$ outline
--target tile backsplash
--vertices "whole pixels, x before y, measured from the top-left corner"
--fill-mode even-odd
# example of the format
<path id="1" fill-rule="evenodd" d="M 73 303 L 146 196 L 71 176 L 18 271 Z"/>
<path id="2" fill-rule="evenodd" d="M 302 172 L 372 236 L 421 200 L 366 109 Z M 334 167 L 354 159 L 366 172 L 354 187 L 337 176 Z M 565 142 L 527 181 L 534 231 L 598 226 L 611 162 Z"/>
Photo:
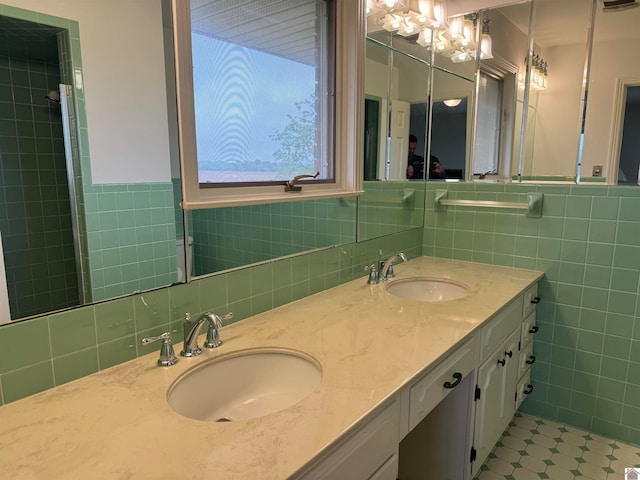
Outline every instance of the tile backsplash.
<path id="1" fill-rule="evenodd" d="M 421 255 L 422 229 L 418 228 L 365 242 L 349 244 L 210 277 L 183 284 L 92 305 L 39 318 L 2 326 L 0 338 L 0 391 L 2 403 L 7 403 L 158 350 L 158 345 L 141 346 L 140 341 L 143 337 L 171 331 L 174 344 L 182 341 L 182 322 L 186 311 L 195 314 L 211 310 L 219 314 L 234 311 L 234 322 L 360 277 L 365 281 L 364 266 L 378 259 L 380 249 L 387 254 L 401 250 L 411 258 Z"/>
<path id="2" fill-rule="evenodd" d="M 611 187 L 595 185 L 469 184 L 446 185 L 428 184 L 426 218 L 423 240 L 423 253 L 427 255 L 541 270 L 546 275 L 539 285 L 538 323 L 541 329 L 536 337 L 535 350 L 536 361 L 532 370 L 533 394 L 525 401 L 524 410 L 549 419 L 574 425 L 622 440 L 638 443 L 640 436 L 640 303 L 638 296 L 640 275 L 640 190 L 635 187 Z M 527 218 L 521 211 L 471 207 L 448 207 L 445 213 L 435 210 L 435 191 L 446 187 L 450 199 L 487 200 L 525 202 L 527 192 L 544 192 L 543 214 L 542 218 Z"/>

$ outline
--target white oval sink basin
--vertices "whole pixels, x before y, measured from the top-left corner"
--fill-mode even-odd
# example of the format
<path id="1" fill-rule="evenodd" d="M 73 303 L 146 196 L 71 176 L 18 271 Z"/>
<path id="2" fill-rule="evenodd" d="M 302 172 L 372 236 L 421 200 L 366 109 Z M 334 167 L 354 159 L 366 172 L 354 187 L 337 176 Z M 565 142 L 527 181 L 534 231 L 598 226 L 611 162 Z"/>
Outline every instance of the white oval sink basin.
<path id="1" fill-rule="evenodd" d="M 308 396 L 319 385 L 322 375 L 321 365 L 314 358 L 302 352 L 281 348 L 260 348 L 234 352 L 203 363 L 183 373 L 168 389 L 167 400 L 170 406 L 178 413 L 191 419 L 211 421 L 233 421 L 250 419 L 278 411 L 291 406 Z"/>
<path id="2" fill-rule="evenodd" d="M 415 278 L 411 278 L 395 280 L 387 285 L 387 291 L 394 296 L 428 302 L 448 301 L 463 298 L 470 294 L 470 290 L 468 286 L 462 283 L 447 279 L 440 278 L 420 277 Z"/>

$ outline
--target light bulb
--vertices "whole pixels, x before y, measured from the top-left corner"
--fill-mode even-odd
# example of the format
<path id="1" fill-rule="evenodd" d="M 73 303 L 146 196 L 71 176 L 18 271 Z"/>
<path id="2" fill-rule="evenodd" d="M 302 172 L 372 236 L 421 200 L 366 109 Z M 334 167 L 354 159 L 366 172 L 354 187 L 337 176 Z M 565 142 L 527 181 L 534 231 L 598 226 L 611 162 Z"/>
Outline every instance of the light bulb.
<path id="1" fill-rule="evenodd" d="M 427 28 L 423 28 L 420 32 L 417 40 L 416 41 L 418 44 L 426 48 L 430 48 L 432 43 L 433 35 L 433 33 L 431 29 Z"/>
<path id="2" fill-rule="evenodd" d="M 398 34 L 404 36 L 409 36 L 415 34 L 417 30 L 417 27 L 415 23 L 413 23 L 408 17 L 406 18 L 405 18 L 403 24 L 402 22 L 398 31 Z"/>
<path id="3" fill-rule="evenodd" d="M 480 56 L 481 59 L 490 59 L 494 58 L 492 52 L 492 39 L 489 34 L 483 33 L 481 37 Z"/>
<path id="4" fill-rule="evenodd" d="M 444 29 L 448 28 L 447 19 L 447 8 L 446 4 L 444 0 L 435 0 L 434 7 L 434 14 L 436 21 L 434 24 L 434 27 Z"/>
<path id="5" fill-rule="evenodd" d="M 469 48 L 475 48 L 475 28 L 472 20 L 468 19 L 464 21 L 464 34 L 463 38 L 461 38 L 459 42 L 461 46 Z"/>
<path id="6" fill-rule="evenodd" d="M 458 51 L 453 55 L 451 57 L 451 61 L 454 63 L 460 63 L 464 62 L 469 61 L 471 60 L 471 56 L 466 52 L 462 51 L 462 52 Z"/>
<path id="7" fill-rule="evenodd" d="M 449 35 L 452 40 L 458 40 L 464 37 L 464 19 L 462 15 L 458 16 L 454 16 L 449 19 Z"/>
<path id="8" fill-rule="evenodd" d="M 451 107 L 452 108 L 458 106 L 462 101 L 463 100 L 458 98 L 456 99 L 448 99 L 443 101 L 443 102 L 447 107 Z"/>
<path id="9" fill-rule="evenodd" d="M 418 0 L 418 7 L 420 14 L 418 17 L 420 23 L 426 26 L 432 26 L 436 21 L 433 2 L 432 0 Z"/>
<path id="10" fill-rule="evenodd" d="M 396 15 L 392 14 L 387 14 L 385 17 L 385 22 L 384 20 L 383 28 L 388 31 L 391 32 L 395 31 L 399 29 L 401 25 L 401 18 Z"/>

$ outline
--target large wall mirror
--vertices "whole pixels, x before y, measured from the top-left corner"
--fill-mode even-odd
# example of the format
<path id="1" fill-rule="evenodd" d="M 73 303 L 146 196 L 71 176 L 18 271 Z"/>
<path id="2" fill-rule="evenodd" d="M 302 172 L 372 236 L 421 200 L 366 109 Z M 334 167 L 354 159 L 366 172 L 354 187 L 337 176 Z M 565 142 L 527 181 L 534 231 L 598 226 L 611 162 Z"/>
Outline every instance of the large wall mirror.
<path id="1" fill-rule="evenodd" d="M 2 199 L 0 219 L 6 287 L 0 323 L 26 318 L 186 281 L 186 266 L 191 265 L 196 275 L 205 275 L 284 256 L 356 241 L 356 200 L 336 199 L 271 204 L 190 212 L 185 233 L 182 211 L 176 110 L 172 14 L 170 0 L 125 1 L 101 0 L 84 1 L 8 0 L 0 4 L 0 123 Z M 113 25 L 118 25 L 118 34 L 113 36 Z"/>
<path id="2" fill-rule="evenodd" d="M 1 158 L 0 167 L 3 191 L 0 220 L 7 295 L 1 302 L 5 307 L 0 323 L 172 284 L 184 278 L 178 268 L 181 216 L 176 209 L 175 179 L 179 177 L 175 115 L 171 93 L 172 82 L 170 13 L 165 2 L 8 0 L 0 5 L 0 44 Z"/>
<path id="3" fill-rule="evenodd" d="M 424 177 L 430 182 L 427 165 L 435 155 L 452 180 L 575 180 L 579 158 L 580 180 L 637 185 L 638 166 L 625 163 L 636 137 L 640 64 L 628 61 L 637 42 L 640 9 L 603 12 L 601 3 L 592 0 L 540 1 L 515 3 L 449 0 L 449 14 L 476 23 L 476 42 L 487 28 L 493 42 L 493 58 L 480 58 L 480 76 L 476 76 L 476 61 L 442 56 L 434 58 L 418 41 L 420 35 L 397 35 L 377 25 L 366 50 L 365 149 L 364 163 L 365 193 L 359 201 L 340 199 L 192 211 L 183 232 L 175 103 L 171 14 L 168 0 L 127 1 L 123 0 L 2 0 L 0 7 L 0 175 L 4 192 L 0 204 L 0 222 L 7 291 L 5 322 L 185 281 L 187 264 L 197 276 L 315 249 L 372 238 L 423 225 L 425 182 L 407 176 L 410 150 L 426 159 Z M 535 65 L 546 81 L 535 93 L 519 88 Z M 534 15 L 534 50 L 539 59 L 529 59 L 527 29 L 532 10 Z M 499 122 L 501 135 L 487 140 L 487 117 Z M 587 48 L 592 7 L 595 11 L 592 49 Z M 551 124 L 560 108 L 567 119 L 559 128 Z M 478 151 L 488 152 L 480 163 Z M 409 145 L 410 134 L 416 137 L 415 145 Z M 393 105 L 405 112 L 393 114 Z M 397 135 L 391 143 L 389 129 Z"/>
<path id="4" fill-rule="evenodd" d="M 487 0 L 436 0 L 432 2 L 407 1 L 390 10 L 387 3 L 373 2 L 369 11 L 369 36 L 394 48 L 409 52 L 413 57 L 429 59 L 429 53 L 434 52 L 433 104 L 431 134 L 431 152 L 435 154 L 438 145 L 456 132 L 457 160 L 463 155 L 461 146 L 465 145 L 466 164 L 462 176 L 465 180 L 486 181 L 577 182 L 605 182 L 609 184 L 637 184 L 637 165 L 627 161 L 630 141 L 623 142 L 624 131 L 634 127 L 634 87 L 640 84 L 637 62 L 627 62 L 638 33 L 634 26 L 640 19 L 640 10 L 635 2 L 626 2 L 628 8 L 604 8 L 604 3 L 591 0 L 538 0 L 519 2 Z M 446 110 L 438 85 L 438 74 L 472 81 L 471 96 L 454 108 L 466 109 L 468 123 L 463 131 L 462 112 L 456 112 L 459 117 L 455 131 L 438 125 L 449 125 L 455 109 Z M 475 56 L 475 47 L 464 46 L 461 38 L 475 27 L 475 41 L 482 45 L 485 35 L 490 37 L 491 50 Z M 446 10 L 447 25 L 422 29 L 420 17 L 430 17 L 437 25 Z M 441 156 L 450 169 L 457 170 L 458 163 Z M 452 80 L 442 83 L 447 87 L 452 86 Z"/>

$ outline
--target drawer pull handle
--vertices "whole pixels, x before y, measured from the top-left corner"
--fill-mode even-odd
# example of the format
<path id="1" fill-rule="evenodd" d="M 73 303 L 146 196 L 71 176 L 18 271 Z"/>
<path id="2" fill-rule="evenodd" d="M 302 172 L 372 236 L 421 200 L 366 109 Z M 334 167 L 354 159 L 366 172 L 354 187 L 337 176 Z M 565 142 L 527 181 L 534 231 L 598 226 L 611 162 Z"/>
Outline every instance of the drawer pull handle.
<path id="1" fill-rule="evenodd" d="M 541 298 L 539 296 L 537 296 L 535 297 L 531 300 L 532 305 L 533 304 L 538 304 L 540 302 Z"/>
<path id="2" fill-rule="evenodd" d="M 505 366 L 506 362 L 506 360 L 504 359 L 500 359 L 502 360 L 499 360 L 496 362 L 502 366 Z"/>
<path id="3" fill-rule="evenodd" d="M 510 351 L 505 351 L 505 355 L 509 357 L 510 358 L 512 358 L 513 353 L 510 349 Z"/>
<path id="4" fill-rule="evenodd" d="M 534 363 L 536 359 L 536 357 L 532 355 L 526 360 L 526 363 L 530 365 Z"/>
<path id="5" fill-rule="evenodd" d="M 462 374 L 460 372 L 456 372 L 452 375 L 455 380 L 453 383 L 447 381 L 443 384 L 444 388 L 451 389 L 455 387 L 461 382 L 462 378 Z"/>
<path id="6" fill-rule="evenodd" d="M 534 388 L 532 384 L 529 384 L 525 390 L 522 392 L 527 395 L 531 393 L 532 393 L 533 389 Z"/>
<path id="7" fill-rule="evenodd" d="M 538 326 L 534 326 L 528 331 L 530 334 L 534 334 L 538 332 L 539 328 Z"/>

